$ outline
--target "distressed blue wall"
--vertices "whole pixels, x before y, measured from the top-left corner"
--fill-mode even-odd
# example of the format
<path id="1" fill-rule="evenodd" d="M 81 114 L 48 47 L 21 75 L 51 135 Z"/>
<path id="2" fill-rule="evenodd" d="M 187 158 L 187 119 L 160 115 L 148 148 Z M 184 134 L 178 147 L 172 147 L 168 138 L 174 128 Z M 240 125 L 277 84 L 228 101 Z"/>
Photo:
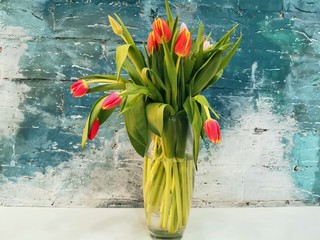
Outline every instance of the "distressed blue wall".
<path id="1" fill-rule="evenodd" d="M 0 204 L 7 206 L 92 206 L 96 207 L 115 206 L 142 206 L 141 187 L 141 159 L 130 146 L 120 116 L 111 119 L 84 152 L 80 146 L 82 128 L 95 96 L 73 99 L 68 92 L 70 84 L 80 76 L 95 73 L 113 73 L 115 69 L 114 55 L 117 44 L 122 42 L 113 34 L 106 16 L 116 12 L 123 19 L 138 42 L 146 41 L 151 21 L 151 9 L 157 10 L 159 16 L 164 16 L 164 4 L 160 0 L 120 1 L 91 1 L 35 0 L 31 1 L 1 0 L 0 6 Z M 172 8 L 188 26 L 196 26 L 202 20 L 208 33 L 212 30 L 214 39 L 221 37 L 234 23 L 240 23 L 236 35 L 243 32 L 244 38 L 240 48 L 220 82 L 205 93 L 214 107 L 221 114 L 222 142 L 219 146 L 213 146 L 207 142 L 202 144 L 193 206 L 255 206 L 318 205 L 320 193 L 320 137 L 320 4 L 316 1 L 286 0 L 257 1 L 245 0 L 176 0 L 170 2 Z"/>

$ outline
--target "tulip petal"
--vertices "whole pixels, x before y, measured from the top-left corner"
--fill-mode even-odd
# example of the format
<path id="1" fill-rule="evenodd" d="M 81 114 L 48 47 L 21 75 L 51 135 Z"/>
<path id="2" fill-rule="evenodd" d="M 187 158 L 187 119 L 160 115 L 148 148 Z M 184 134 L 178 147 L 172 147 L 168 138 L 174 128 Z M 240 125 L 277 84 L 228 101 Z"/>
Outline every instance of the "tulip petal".
<path id="1" fill-rule="evenodd" d="M 211 118 L 210 118 L 206 120 L 204 124 L 204 129 L 208 137 L 212 143 L 217 144 L 215 143 L 220 143 L 221 139 L 220 127 L 217 121 Z"/>
<path id="2" fill-rule="evenodd" d="M 70 92 L 73 93 L 73 97 L 81 97 L 86 94 L 89 88 L 88 85 L 87 81 L 81 79 L 79 80 L 73 84 L 72 84 L 70 88 Z"/>
<path id="3" fill-rule="evenodd" d="M 100 125 L 100 123 L 98 119 L 96 119 L 93 123 L 93 124 L 90 131 L 88 135 L 88 139 L 91 140 L 93 140 L 96 135 L 97 135 Z"/>
<path id="4" fill-rule="evenodd" d="M 122 98 L 118 92 L 114 92 L 107 96 L 106 98 L 103 102 L 102 105 L 102 109 L 106 110 L 111 109 L 117 106 L 122 102 Z"/>

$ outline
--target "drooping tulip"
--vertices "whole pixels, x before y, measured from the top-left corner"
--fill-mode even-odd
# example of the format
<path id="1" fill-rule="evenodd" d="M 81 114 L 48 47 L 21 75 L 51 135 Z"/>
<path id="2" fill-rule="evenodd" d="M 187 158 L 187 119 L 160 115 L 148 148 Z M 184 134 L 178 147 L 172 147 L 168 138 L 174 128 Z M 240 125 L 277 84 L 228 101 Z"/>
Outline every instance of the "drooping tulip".
<path id="1" fill-rule="evenodd" d="M 73 84 L 72 84 L 70 88 L 70 92 L 73 93 L 72 97 L 81 97 L 86 94 L 89 88 L 88 85 L 87 81 L 85 80 L 79 79 L 81 80 L 79 80 Z"/>
<path id="2" fill-rule="evenodd" d="M 103 101 L 102 105 L 102 109 L 106 110 L 111 109 L 117 106 L 121 103 L 122 99 L 122 98 L 118 92 L 114 92 L 112 93 L 106 97 L 107 98 Z"/>
<path id="3" fill-rule="evenodd" d="M 158 19 L 155 19 L 152 25 L 152 26 L 156 40 L 158 44 L 162 43 L 162 37 L 167 42 L 170 40 L 172 35 L 169 27 L 167 23 L 164 19 L 160 18 L 156 18 Z"/>
<path id="4" fill-rule="evenodd" d="M 204 125 L 204 129 L 208 137 L 212 143 L 217 144 L 215 143 L 220 143 L 221 140 L 220 127 L 217 121 L 211 118 L 209 118 L 205 121 Z"/>
<path id="5" fill-rule="evenodd" d="M 154 31 L 151 31 L 148 37 L 147 45 L 149 53 L 152 54 L 153 54 L 154 49 L 158 50 L 158 44 L 155 37 Z"/>
<path id="6" fill-rule="evenodd" d="M 88 133 L 88 138 L 89 140 L 93 140 L 96 135 L 97 135 L 100 125 L 100 123 L 98 119 L 95 119 L 90 130 L 89 135 Z"/>
<path id="7" fill-rule="evenodd" d="M 187 29 L 183 29 L 181 33 L 179 35 L 175 44 L 175 48 L 174 49 L 175 53 L 179 56 L 184 57 L 188 55 L 191 49 L 192 42 L 192 38 L 191 34 Z"/>

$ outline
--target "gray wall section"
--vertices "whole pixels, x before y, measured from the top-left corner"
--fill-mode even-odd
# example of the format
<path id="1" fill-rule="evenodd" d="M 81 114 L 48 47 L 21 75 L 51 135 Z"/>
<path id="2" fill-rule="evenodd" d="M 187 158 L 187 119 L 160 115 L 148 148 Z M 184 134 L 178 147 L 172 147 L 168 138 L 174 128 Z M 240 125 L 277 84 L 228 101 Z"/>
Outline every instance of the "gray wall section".
<path id="1" fill-rule="evenodd" d="M 69 86 L 80 76 L 95 73 L 115 73 L 115 48 L 122 41 L 113 34 L 106 17 L 115 12 L 123 19 L 137 42 L 146 41 L 151 22 L 151 8 L 162 18 L 165 14 L 163 2 L 158 0 L 122 1 L 89 1 L 1 0 L 0 8 L 0 204 L 7 206 L 25 206 L 142 207 L 142 161 L 129 144 L 121 117 L 115 116 L 106 123 L 95 140 L 82 152 L 80 145 L 82 130 L 88 112 L 96 96 L 73 99 L 69 92 Z M 180 0 L 170 1 L 173 12 L 179 14 L 180 20 L 195 28 L 202 20 L 207 33 L 212 32 L 212 39 L 219 39 L 233 24 L 240 23 L 236 35 L 243 34 L 244 38 L 238 51 L 219 83 L 204 93 L 221 116 L 222 140 L 221 145 L 213 145 L 207 141 L 202 142 L 193 203 L 197 207 L 319 205 L 320 185 L 319 161 L 320 99 L 320 3 L 314 1 L 286 0 L 258 1 L 242 0 Z"/>

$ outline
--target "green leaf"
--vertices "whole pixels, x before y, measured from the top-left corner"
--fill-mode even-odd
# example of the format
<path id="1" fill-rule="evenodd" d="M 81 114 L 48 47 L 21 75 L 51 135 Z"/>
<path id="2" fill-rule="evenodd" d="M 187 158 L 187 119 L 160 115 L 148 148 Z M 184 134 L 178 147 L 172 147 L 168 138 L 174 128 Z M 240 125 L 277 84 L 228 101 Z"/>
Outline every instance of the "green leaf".
<path id="1" fill-rule="evenodd" d="M 229 41 L 231 35 L 237 27 L 239 25 L 237 24 L 229 30 L 229 31 L 217 42 L 216 47 L 220 48 L 219 47 L 225 44 Z"/>
<path id="2" fill-rule="evenodd" d="M 128 56 L 137 69 L 138 72 L 142 72 L 141 71 L 146 65 L 143 55 L 139 49 L 138 49 L 136 45 L 131 45 L 131 48 L 129 49 Z"/>
<path id="3" fill-rule="evenodd" d="M 203 42 L 204 42 L 203 38 L 204 34 L 204 27 L 201 21 L 198 28 L 198 30 L 197 37 L 194 44 L 193 48 L 193 52 L 197 53 L 198 52 L 202 50 L 203 49 L 202 45 L 203 47 Z"/>
<path id="4" fill-rule="evenodd" d="M 177 73 L 175 68 L 175 64 L 173 59 L 166 42 L 164 41 L 163 40 L 164 58 L 165 62 L 165 66 L 164 70 L 166 71 L 167 75 L 171 88 L 173 99 L 173 101 L 176 101 L 177 97 Z"/>
<path id="5" fill-rule="evenodd" d="M 133 63 L 139 72 L 140 72 L 143 67 L 145 67 L 145 61 L 143 55 L 139 49 L 137 47 L 131 35 L 119 16 L 116 13 L 115 15 L 118 21 L 122 28 L 123 32 L 123 39 L 126 43 L 127 44 L 131 45 L 131 47 L 129 50 L 128 55 L 130 59 Z"/>
<path id="6" fill-rule="evenodd" d="M 119 80 L 122 67 L 122 66 L 126 59 L 127 58 L 129 49 L 132 46 L 129 44 L 124 44 L 126 45 L 122 45 L 118 47 L 117 46 L 116 52 L 116 56 L 117 74 L 117 80 Z"/>
<path id="7" fill-rule="evenodd" d="M 226 55 L 222 60 L 221 65 L 219 69 L 220 70 L 225 68 L 228 64 L 232 57 L 236 51 L 237 50 L 242 38 L 242 36 L 241 34 L 239 38 L 232 48 Z"/>
<path id="8" fill-rule="evenodd" d="M 169 104 L 159 103 L 149 103 L 146 108 L 146 113 L 149 129 L 154 133 L 159 136 L 161 136 L 163 128 L 163 118 L 166 111 L 171 115 L 175 114 L 174 113 L 174 111 L 172 108 Z"/>
<path id="9" fill-rule="evenodd" d="M 174 21 L 173 23 L 173 19 L 170 7 L 168 1 L 169 0 L 165 0 L 165 5 L 167 17 L 169 25 L 169 26 L 172 32 Z"/>
<path id="10" fill-rule="evenodd" d="M 152 74 L 150 75 L 153 76 L 155 80 L 155 84 L 156 86 L 159 85 L 163 90 L 167 90 L 167 89 L 162 80 L 157 73 L 153 70 L 149 68 L 145 68 L 142 70 L 142 74 L 146 74 L 147 70 L 148 71 Z"/>
<path id="11" fill-rule="evenodd" d="M 221 71 L 218 71 L 216 75 L 211 79 L 203 90 L 204 90 L 206 89 L 212 85 L 213 85 L 220 79 L 223 74 L 223 69 L 219 70 Z"/>
<path id="12" fill-rule="evenodd" d="M 87 138 L 90 131 L 95 120 L 97 119 L 100 112 L 101 111 L 103 111 L 101 107 L 102 105 L 102 103 L 106 97 L 107 96 L 102 96 L 94 103 L 92 107 L 89 115 L 83 132 L 82 139 L 82 148 L 84 148 L 86 143 Z"/>
<path id="13" fill-rule="evenodd" d="M 196 73 L 192 83 L 194 84 L 192 88 L 192 96 L 196 95 L 202 91 L 207 85 L 210 80 L 214 77 L 219 69 L 221 62 L 221 52 L 219 51 L 214 55 L 210 58 L 208 60 L 200 70 Z"/>
<path id="14" fill-rule="evenodd" d="M 103 109 L 99 112 L 98 117 L 100 125 L 102 125 L 105 121 L 109 120 L 108 119 L 112 114 L 114 112 L 115 108 L 111 108 L 113 109 L 103 110 Z"/>
<path id="15" fill-rule="evenodd" d="M 206 107 L 219 119 L 220 118 L 218 114 L 214 111 L 207 100 L 205 96 L 201 95 L 197 95 L 193 97 L 193 101 L 194 100 L 200 104 L 201 106 Z"/>
<path id="16" fill-rule="evenodd" d="M 126 59 L 123 64 L 123 67 L 129 75 L 133 82 L 138 85 L 146 85 L 143 82 L 143 81 L 141 77 L 136 68 L 132 65 L 130 61 Z"/>
<path id="17" fill-rule="evenodd" d="M 200 139 L 202 128 L 203 125 L 201 116 L 197 103 L 194 101 L 192 101 L 193 105 L 193 109 L 194 111 L 192 125 L 194 137 L 194 157 L 196 169 L 197 169 L 197 165 L 198 157 L 200 149 Z"/>
<path id="18" fill-rule="evenodd" d="M 148 86 L 150 93 L 149 97 L 153 99 L 153 100 L 158 102 L 162 102 L 164 101 L 162 96 L 161 94 L 154 84 L 150 81 L 148 82 Z"/>
<path id="19" fill-rule="evenodd" d="M 85 126 L 83 130 L 82 138 L 82 142 L 81 144 L 83 150 L 84 148 L 85 147 L 89 132 L 89 127 L 90 115 L 89 115 L 86 122 Z"/>
<path id="20" fill-rule="evenodd" d="M 123 114 L 125 122 L 126 128 L 130 141 L 132 145 L 136 151 L 140 156 L 144 156 L 147 147 L 148 141 L 148 128 L 146 118 L 146 111 L 145 102 L 144 98 L 140 98 L 136 101 L 135 105 Z"/>
<path id="21" fill-rule="evenodd" d="M 126 84 L 124 83 L 117 83 L 113 84 L 105 84 L 97 86 L 90 88 L 89 87 L 88 93 L 101 92 L 112 90 L 124 90 L 126 86 Z"/>
<path id="22" fill-rule="evenodd" d="M 194 101 L 192 101 L 191 97 L 188 97 L 184 103 L 183 106 L 187 114 L 190 123 L 192 127 L 194 139 L 193 148 L 194 160 L 196 169 L 197 169 L 197 165 L 198 157 L 200 149 L 200 139 L 202 128 L 203 122 L 202 124 L 202 119 L 197 103 Z"/>
<path id="23" fill-rule="evenodd" d="M 122 114 L 130 109 L 134 107 L 137 102 L 143 95 L 142 93 L 136 93 L 138 94 L 130 95 L 128 96 L 126 100 L 126 102 L 122 109 L 121 110 L 120 114 Z"/>
<path id="24" fill-rule="evenodd" d="M 189 83 L 191 80 L 191 76 L 194 66 L 196 60 L 193 58 L 191 59 L 186 59 L 186 61 L 184 63 L 184 75 L 186 83 Z"/>
<path id="25" fill-rule="evenodd" d="M 117 76 L 113 75 L 112 75 L 97 74 L 93 75 L 89 75 L 81 77 L 81 79 L 105 79 L 116 80 L 117 78 Z"/>

